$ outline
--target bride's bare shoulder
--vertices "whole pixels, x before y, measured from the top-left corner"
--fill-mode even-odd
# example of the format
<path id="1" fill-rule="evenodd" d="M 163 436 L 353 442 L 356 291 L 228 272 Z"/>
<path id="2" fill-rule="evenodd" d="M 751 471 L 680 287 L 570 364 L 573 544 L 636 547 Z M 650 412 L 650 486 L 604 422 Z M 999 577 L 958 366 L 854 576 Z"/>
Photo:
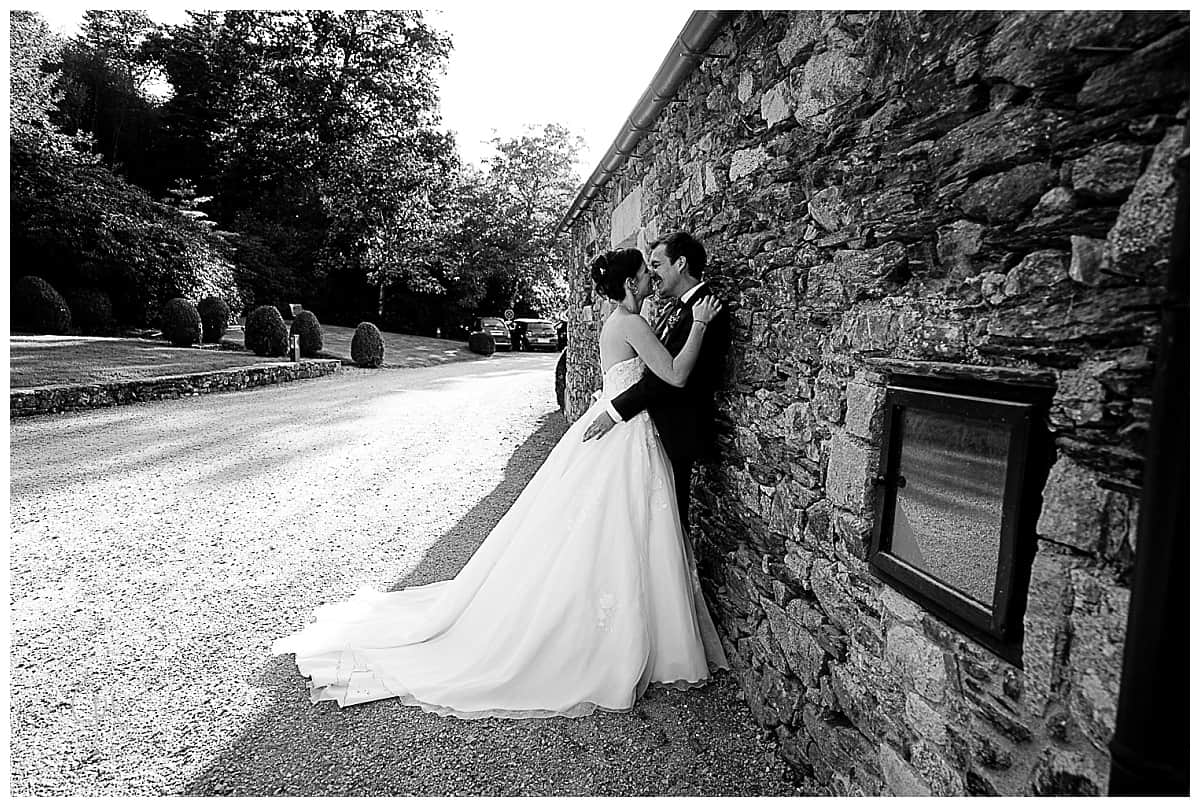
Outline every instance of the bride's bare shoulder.
<path id="1" fill-rule="evenodd" d="M 650 327 L 646 320 L 639 314 L 628 313 L 621 317 L 620 327 L 623 334 L 628 335 L 636 333 L 645 330 L 650 330 Z"/>
<path id="2" fill-rule="evenodd" d="M 607 332 L 623 335 L 628 333 L 631 327 L 637 327 L 633 320 L 642 320 L 639 316 L 630 314 L 616 309 L 607 319 L 602 328 L 602 333 Z"/>

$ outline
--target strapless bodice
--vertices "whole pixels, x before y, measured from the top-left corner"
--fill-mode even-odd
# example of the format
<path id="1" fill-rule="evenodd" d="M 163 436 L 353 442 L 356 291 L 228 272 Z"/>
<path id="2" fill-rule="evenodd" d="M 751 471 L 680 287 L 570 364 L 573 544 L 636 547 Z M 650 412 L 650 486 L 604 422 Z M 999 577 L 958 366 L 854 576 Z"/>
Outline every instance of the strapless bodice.
<path id="1" fill-rule="evenodd" d="M 641 379 L 645 365 L 639 357 L 635 356 L 628 359 L 615 363 L 604 373 L 602 395 L 606 399 L 611 400 Z"/>

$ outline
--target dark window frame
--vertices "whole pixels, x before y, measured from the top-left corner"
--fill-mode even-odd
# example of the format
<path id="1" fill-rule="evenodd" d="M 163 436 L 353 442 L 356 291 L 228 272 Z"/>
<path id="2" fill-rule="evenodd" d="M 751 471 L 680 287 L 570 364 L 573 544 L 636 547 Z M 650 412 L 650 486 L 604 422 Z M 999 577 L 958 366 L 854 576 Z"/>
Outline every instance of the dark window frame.
<path id="1" fill-rule="evenodd" d="M 939 618 L 1014 665 L 1021 666 L 1024 615 L 1033 557 L 1036 550 L 1036 522 L 1040 513 L 1042 492 L 1052 459 L 1052 444 L 1045 422 L 1052 390 L 1045 387 L 978 379 L 947 379 L 896 373 L 886 387 L 879 473 L 874 480 L 881 494 L 876 497 L 876 517 L 868 559 L 871 570 L 878 577 Z M 982 605 L 940 579 L 890 553 L 898 488 L 902 487 L 903 413 L 911 408 L 1007 425 L 1009 432 L 996 576 L 991 607 Z"/>

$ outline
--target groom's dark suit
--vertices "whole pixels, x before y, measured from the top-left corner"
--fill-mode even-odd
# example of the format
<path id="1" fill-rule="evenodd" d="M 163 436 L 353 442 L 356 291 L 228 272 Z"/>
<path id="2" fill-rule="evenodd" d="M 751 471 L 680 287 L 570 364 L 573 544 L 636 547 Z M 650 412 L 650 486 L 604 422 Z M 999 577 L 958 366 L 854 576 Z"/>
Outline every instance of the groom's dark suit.
<path id="1" fill-rule="evenodd" d="M 723 373 L 724 357 L 730 341 L 730 322 L 728 312 L 723 308 L 706 328 L 698 359 L 684 388 L 673 387 L 646 369 L 640 381 L 612 400 L 612 406 L 625 421 L 643 410 L 647 411 L 655 424 L 673 469 L 681 519 L 687 530 L 691 474 L 693 463 L 710 449 L 713 442 L 713 398 Z M 693 322 L 692 307 L 705 296 L 715 296 L 708 284 L 702 284 L 680 309 L 676 322 L 668 330 L 662 341 L 672 356 L 678 355 L 686 342 Z"/>

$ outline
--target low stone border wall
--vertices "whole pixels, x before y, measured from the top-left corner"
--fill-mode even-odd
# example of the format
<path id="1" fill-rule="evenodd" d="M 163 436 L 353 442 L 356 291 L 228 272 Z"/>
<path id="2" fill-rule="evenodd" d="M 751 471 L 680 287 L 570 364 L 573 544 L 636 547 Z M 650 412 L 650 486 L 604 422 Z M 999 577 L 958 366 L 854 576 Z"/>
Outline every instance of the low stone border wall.
<path id="1" fill-rule="evenodd" d="M 133 380 L 79 385 L 57 385 L 27 389 L 12 390 L 10 396 L 10 417 L 45 414 L 165 399 L 173 399 L 185 396 L 242 389 L 328 375 L 337 371 L 342 363 L 335 359 L 310 359 L 296 363 L 288 362 Z"/>

